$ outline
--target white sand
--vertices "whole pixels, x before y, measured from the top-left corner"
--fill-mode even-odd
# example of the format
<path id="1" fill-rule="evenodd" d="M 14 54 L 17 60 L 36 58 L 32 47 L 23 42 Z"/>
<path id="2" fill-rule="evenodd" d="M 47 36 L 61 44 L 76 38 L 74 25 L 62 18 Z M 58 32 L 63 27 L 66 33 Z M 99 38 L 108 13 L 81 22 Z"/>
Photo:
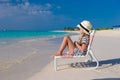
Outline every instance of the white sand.
<path id="1" fill-rule="evenodd" d="M 52 44 L 48 41 L 45 39 L 46 40 L 39 38 L 35 38 L 37 39 L 32 39 L 24 40 L 24 39 L 17 42 L 12 43 L 7 45 L 0 46 L 0 80 L 25 80 L 30 77 L 34 75 L 36 73 L 41 71 L 43 67 L 44 67 L 53 59 L 50 59 L 51 54 L 54 53 L 57 48 L 56 48 L 58 44 L 56 45 L 57 44 Z"/>
<path id="2" fill-rule="evenodd" d="M 71 68 L 60 70 L 56 72 L 54 69 L 53 64 L 53 60 L 45 67 L 40 72 L 36 73 L 26 80 L 120 80 L 120 47 L 119 49 L 120 45 L 120 31 L 116 30 L 105 30 L 103 31 L 97 31 L 96 34 L 93 44 L 92 48 L 94 52 L 94 53 L 97 57 L 100 62 L 100 65 L 98 69 L 94 70 L 86 70 L 79 68 Z M 71 37 L 75 39 L 76 39 L 78 35 L 76 36 Z"/>

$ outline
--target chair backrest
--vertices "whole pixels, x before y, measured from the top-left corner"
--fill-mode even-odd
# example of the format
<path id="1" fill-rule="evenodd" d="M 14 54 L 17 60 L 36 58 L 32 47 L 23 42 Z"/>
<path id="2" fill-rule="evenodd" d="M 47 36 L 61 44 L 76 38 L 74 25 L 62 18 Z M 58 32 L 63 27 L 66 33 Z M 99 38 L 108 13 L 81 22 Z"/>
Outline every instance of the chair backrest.
<path id="1" fill-rule="evenodd" d="M 95 33 L 95 30 L 92 30 L 90 34 L 90 38 L 88 48 L 87 46 L 87 51 L 91 49 L 89 48 L 91 48 L 94 37 Z"/>

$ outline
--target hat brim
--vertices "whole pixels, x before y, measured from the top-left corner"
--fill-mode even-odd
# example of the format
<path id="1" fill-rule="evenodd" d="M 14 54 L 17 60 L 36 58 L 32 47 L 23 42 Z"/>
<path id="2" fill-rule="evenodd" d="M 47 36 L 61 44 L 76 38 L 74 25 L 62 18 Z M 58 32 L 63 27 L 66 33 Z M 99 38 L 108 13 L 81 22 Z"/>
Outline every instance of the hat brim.
<path id="1" fill-rule="evenodd" d="M 78 27 L 78 28 L 83 30 L 86 34 L 90 34 L 78 24 L 76 27 Z"/>

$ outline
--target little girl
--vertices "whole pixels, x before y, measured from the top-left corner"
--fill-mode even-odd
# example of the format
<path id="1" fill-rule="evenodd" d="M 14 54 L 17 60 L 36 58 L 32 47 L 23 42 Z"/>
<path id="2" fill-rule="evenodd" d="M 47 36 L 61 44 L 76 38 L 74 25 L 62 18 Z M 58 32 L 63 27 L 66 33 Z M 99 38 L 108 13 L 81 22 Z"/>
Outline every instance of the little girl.
<path id="1" fill-rule="evenodd" d="M 68 54 L 65 56 L 71 57 L 75 55 L 85 55 L 86 53 L 87 47 L 89 43 L 90 33 L 92 26 L 90 22 L 86 20 L 83 21 L 79 24 L 76 26 L 79 28 L 80 34 L 81 37 L 79 41 L 75 41 L 74 43 L 68 35 L 65 36 L 58 51 L 54 54 L 53 53 L 52 57 L 56 56 L 60 56 L 64 55 L 62 54 L 65 48 L 68 47 Z"/>

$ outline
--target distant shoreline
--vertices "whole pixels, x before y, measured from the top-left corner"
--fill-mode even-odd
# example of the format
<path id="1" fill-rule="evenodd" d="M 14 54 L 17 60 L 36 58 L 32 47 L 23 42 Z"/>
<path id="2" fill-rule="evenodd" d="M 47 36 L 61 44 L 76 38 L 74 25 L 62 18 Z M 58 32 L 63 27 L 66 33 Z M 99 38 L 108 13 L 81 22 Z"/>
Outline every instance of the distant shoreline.
<path id="1" fill-rule="evenodd" d="M 97 31 L 101 31 L 104 30 L 102 31 L 107 30 L 120 30 L 120 28 L 101 28 L 97 29 L 92 29 Z M 53 32 L 79 32 L 79 30 L 52 30 L 54 31 L 50 31 Z"/>

